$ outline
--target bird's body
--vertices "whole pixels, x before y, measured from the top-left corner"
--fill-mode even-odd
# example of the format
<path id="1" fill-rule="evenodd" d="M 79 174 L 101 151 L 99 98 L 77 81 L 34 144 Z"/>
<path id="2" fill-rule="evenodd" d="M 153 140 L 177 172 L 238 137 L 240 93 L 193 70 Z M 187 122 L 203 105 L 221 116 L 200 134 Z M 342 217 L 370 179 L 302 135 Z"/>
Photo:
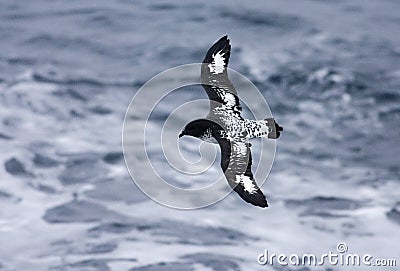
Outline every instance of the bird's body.
<path id="1" fill-rule="evenodd" d="M 254 205 L 267 208 L 268 204 L 264 195 L 255 182 L 251 169 L 252 162 L 249 139 L 263 137 L 274 139 L 278 138 L 282 129 L 272 118 L 261 120 L 254 120 L 244 119 L 241 115 L 241 107 L 237 93 L 227 74 L 227 67 L 229 60 L 231 47 L 227 36 L 224 36 L 213 45 L 206 54 L 201 70 L 201 82 L 210 100 L 210 111 L 206 118 L 193 121 L 186 125 L 180 136 L 187 135 L 193 136 L 207 142 L 218 143 L 221 149 L 221 167 L 225 175 L 230 186 L 246 201 Z"/>

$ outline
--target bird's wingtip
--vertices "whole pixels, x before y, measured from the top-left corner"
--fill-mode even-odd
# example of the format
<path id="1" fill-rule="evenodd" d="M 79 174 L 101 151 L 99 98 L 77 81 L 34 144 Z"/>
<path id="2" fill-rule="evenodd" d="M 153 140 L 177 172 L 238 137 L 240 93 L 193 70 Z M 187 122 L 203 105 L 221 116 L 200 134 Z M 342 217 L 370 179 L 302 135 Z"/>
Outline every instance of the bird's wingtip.
<path id="1" fill-rule="evenodd" d="M 218 39 L 215 43 L 216 44 L 225 43 L 223 44 L 228 44 L 230 43 L 230 39 L 229 39 L 227 34 L 225 34 L 225 35 Z"/>

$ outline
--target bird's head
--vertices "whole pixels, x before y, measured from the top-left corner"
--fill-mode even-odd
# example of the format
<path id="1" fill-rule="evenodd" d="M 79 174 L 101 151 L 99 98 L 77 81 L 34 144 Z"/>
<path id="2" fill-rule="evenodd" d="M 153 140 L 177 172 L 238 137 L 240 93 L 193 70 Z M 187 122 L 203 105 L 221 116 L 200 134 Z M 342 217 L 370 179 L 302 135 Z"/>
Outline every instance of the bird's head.
<path id="1" fill-rule="evenodd" d="M 194 137 L 199 138 L 205 135 L 209 129 L 213 130 L 215 123 L 209 120 L 203 119 L 199 119 L 191 122 L 187 124 L 179 135 L 179 138 L 185 136 L 185 135 Z"/>

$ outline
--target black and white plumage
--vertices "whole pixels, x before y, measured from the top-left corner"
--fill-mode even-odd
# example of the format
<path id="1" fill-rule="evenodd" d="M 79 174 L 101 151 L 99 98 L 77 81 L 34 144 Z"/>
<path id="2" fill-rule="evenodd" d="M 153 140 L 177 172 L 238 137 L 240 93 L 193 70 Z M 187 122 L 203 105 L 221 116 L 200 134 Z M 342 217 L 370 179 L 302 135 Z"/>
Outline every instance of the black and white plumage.
<path id="1" fill-rule="evenodd" d="M 210 111 L 206 118 L 195 120 L 186 125 L 179 137 L 186 135 L 192 136 L 210 142 L 217 142 L 221 149 L 221 167 L 229 184 L 239 195 L 245 201 L 257 206 L 264 207 L 268 206 L 267 200 L 255 181 L 251 170 L 252 162 L 249 139 L 259 137 L 266 137 L 272 139 L 277 139 L 283 129 L 271 118 L 259 121 L 246 119 L 242 118 L 240 102 L 235 88 L 228 78 L 227 69 L 230 57 L 231 47 L 228 37 L 224 36 L 213 45 L 208 51 L 203 61 L 201 72 L 201 82 L 210 100 Z"/>

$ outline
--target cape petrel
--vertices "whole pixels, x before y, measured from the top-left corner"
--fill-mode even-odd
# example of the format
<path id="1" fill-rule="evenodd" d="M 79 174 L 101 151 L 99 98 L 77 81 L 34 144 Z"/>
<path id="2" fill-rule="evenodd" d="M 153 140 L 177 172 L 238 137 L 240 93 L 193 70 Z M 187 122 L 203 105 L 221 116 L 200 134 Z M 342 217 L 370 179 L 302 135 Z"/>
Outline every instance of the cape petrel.
<path id="1" fill-rule="evenodd" d="M 179 137 L 186 135 L 195 137 L 205 141 L 218 143 L 221 150 L 221 160 L 220 164 L 228 182 L 232 189 L 237 192 L 242 199 L 249 203 L 263 208 L 268 206 L 267 200 L 255 181 L 251 170 L 252 162 L 249 139 L 260 137 L 265 137 L 271 139 L 278 139 L 283 128 L 278 125 L 273 118 L 269 118 L 262 120 L 254 120 L 244 119 L 241 115 L 241 108 L 237 92 L 228 77 L 227 70 L 231 49 L 228 37 L 224 36 L 215 43 L 208 51 L 203 61 L 201 72 L 201 82 L 210 100 L 210 110 L 208 116 L 204 119 L 195 120 L 187 124 L 184 128 Z"/>

